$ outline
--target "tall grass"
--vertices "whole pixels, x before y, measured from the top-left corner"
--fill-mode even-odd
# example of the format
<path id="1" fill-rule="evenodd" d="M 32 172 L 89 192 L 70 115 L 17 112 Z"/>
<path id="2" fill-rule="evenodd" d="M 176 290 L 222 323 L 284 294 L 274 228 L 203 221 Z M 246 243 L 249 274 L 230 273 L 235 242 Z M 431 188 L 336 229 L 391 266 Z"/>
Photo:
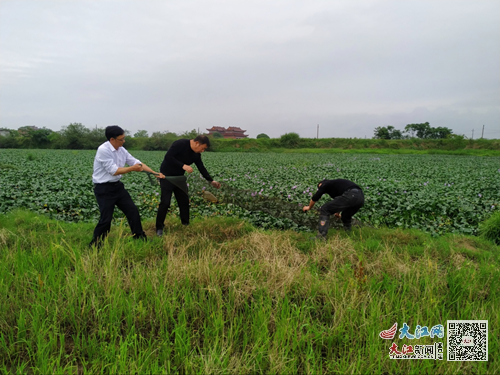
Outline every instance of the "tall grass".
<path id="1" fill-rule="evenodd" d="M 164 238 L 154 238 L 153 222 L 143 223 L 151 241 L 143 243 L 131 240 L 125 223 L 114 227 L 102 250 L 86 248 L 93 229 L 91 224 L 71 224 L 58 222 L 24 212 L 16 212 L 0 218 L 0 371 L 6 373 L 186 373 L 193 374 L 230 373 L 441 373 L 498 373 L 500 304 L 499 291 L 499 246 L 479 238 L 452 236 L 435 239 L 420 232 L 364 228 L 349 234 L 331 231 L 327 242 L 315 242 L 305 233 L 257 230 L 242 221 L 233 219 L 208 219 L 196 221 L 186 228 L 176 221 L 167 221 Z M 398 322 L 400 327 L 404 321 L 414 330 L 417 324 L 432 326 L 453 319 L 487 319 L 489 323 L 489 362 L 453 362 L 429 360 L 389 360 L 389 341 L 378 338 L 378 333 Z M 432 344 L 436 339 L 425 338 L 413 343 L 399 340 L 397 344 Z"/>
<path id="2" fill-rule="evenodd" d="M 479 230 L 480 234 L 482 237 L 495 242 L 498 245 L 500 245 L 500 213 L 498 212 L 493 214 L 490 218 L 481 223 Z"/>

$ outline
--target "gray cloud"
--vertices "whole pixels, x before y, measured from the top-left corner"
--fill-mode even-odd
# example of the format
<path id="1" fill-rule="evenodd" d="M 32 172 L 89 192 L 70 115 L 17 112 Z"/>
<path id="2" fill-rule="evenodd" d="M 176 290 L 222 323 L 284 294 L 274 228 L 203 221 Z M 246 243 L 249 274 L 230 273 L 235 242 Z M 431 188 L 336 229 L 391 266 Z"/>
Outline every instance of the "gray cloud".
<path id="1" fill-rule="evenodd" d="M 89 127 L 117 123 L 130 130 L 169 131 L 181 132 L 195 128 L 204 129 L 213 126 L 242 126 L 252 138 L 263 131 L 274 138 L 292 130 L 305 137 L 315 137 L 318 123 L 321 137 L 372 137 L 374 127 L 390 124 L 401 129 L 407 124 L 428 121 L 434 126 L 447 126 L 459 134 L 469 134 L 472 129 L 486 126 L 485 137 L 500 138 L 500 52 L 498 48 L 500 3 L 494 0 L 470 1 L 275 1 L 79 1 L 4 1 L 0 2 L 0 127 L 15 128 L 29 124 L 57 129 L 72 122 L 80 122 Z"/>

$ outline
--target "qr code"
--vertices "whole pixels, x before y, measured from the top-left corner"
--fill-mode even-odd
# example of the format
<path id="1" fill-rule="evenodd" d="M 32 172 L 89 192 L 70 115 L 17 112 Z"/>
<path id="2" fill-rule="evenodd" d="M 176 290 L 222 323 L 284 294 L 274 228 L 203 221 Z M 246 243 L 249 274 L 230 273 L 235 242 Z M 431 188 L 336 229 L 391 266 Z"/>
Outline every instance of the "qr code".
<path id="1" fill-rule="evenodd" d="M 448 361 L 488 361 L 488 320 L 449 320 L 447 323 L 447 333 Z"/>

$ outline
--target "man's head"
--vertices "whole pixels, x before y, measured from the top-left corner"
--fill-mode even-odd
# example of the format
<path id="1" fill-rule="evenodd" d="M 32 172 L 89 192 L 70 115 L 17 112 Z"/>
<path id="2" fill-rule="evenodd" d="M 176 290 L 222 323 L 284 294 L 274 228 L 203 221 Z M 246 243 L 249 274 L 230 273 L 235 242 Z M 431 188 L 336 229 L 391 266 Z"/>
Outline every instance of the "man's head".
<path id="1" fill-rule="evenodd" d="M 203 152 L 210 147 L 210 141 L 208 137 L 204 135 L 198 135 L 198 136 L 191 140 L 190 141 L 190 145 L 192 150 L 196 153 L 201 153 Z"/>
<path id="2" fill-rule="evenodd" d="M 107 139 L 112 145 L 116 150 L 120 147 L 125 143 L 125 137 L 124 130 L 120 127 L 116 125 L 112 125 L 107 127 L 106 126 L 105 133 Z"/>

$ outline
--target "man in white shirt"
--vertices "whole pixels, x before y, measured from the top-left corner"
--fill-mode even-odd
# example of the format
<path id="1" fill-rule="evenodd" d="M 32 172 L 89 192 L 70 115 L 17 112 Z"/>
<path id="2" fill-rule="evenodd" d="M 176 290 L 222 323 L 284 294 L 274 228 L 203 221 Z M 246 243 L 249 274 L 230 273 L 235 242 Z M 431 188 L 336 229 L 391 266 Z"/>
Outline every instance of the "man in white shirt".
<path id="1" fill-rule="evenodd" d="M 121 181 L 122 175 L 133 171 L 138 172 L 144 171 L 156 174 L 161 178 L 165 177 L 162 173 L 158 174 L 146 165 L 131 155 L 123 146 L 125 142 L 125 137 L 124 130 L 118 126 L 115 125 L 106 127 L 105 133 L 108 141 L 99 146 L 94 161 L 92 180 L 94 184 L 94 191 L 100 212 L 100 219 L 94 231 L 93 238 L 89 246 L 101 246 L 102 242 L 109 232 L 113 216 L 114 208 L 116 205 L 126 216 L 134 238 L 139 239 L 147 239 L 142 227 L 139 211 Z M 124 167 L 126 163 L 129 167 Z"/>

